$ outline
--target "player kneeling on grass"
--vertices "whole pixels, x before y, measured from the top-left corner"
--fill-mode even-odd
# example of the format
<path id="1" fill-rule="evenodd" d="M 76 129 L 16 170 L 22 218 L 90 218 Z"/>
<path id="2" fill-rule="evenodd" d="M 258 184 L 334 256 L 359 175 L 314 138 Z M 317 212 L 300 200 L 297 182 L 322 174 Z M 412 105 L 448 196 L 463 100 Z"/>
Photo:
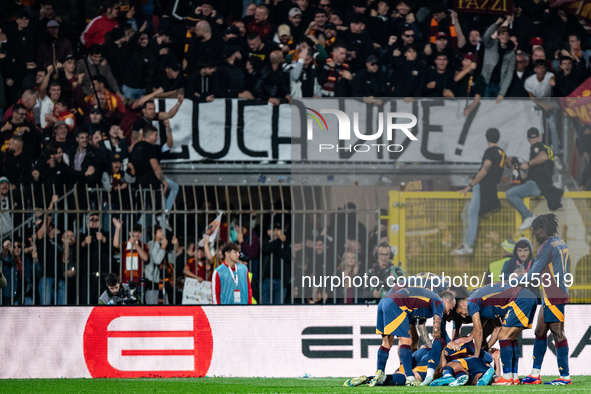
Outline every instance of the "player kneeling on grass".
<path id="1" fill-rule="evenodd" d="M 445 342 L 441 335 L 442 331 L 442 315 L 449 313 L 455 306 L 456 301 L 454 295 L 448 292 L 443 292 L 438 296 L 433 292 L 423 288 L 407 288 L 387 296 L 381 300 L 378 306 L 378 312 L 376 328 L 376 332 L 382 335 L 382 346 L 378 349 L 377 371 L 373 379 L 369 382 L 369 386 L 382 385 L 386 378 L 385 369 L 390 350 L 393 346 L 394 336 L 398 337 L 399 343 L 398 347 L 400 361 L 406 374 L 406 384 L 415 386 L 420 384 L 412 372 L 412 348 L 418 348 L 417 343 L 413 343 L 411 335 L 411 328 L 417 341 L 415 320 L 433 318 L 433 328 L 432 333 L 434 342 L 430 352 L 426 376 L 422 384 L 427 385 L 433 380 L 435 369 L 438 365 Z"/>
<path id="2" fill-rule="evenodd" d="M 494 359 L 494 364 L 497 369 L 496 373 L 501 373 L 501 369 L 499 360 L 500 356 L 498 349 L 491 349 L 492 354 L 485 352 L 482 358 L 473 356 L 457 359 L 449 362 L 442 368 L 442 377 L 432 382 L 430 386 L 462 386 L 468 384 L 479 386 L 486 386 L 492 382 L 501 379 L 495 375 L 495 369 L 490 366 Z"/>
<path id="3" fill-rule="evenodd" d="M 503 376 L 493 385 L 510 385 L 519 384 L 518 371 L 518 364 L 520 353 L 517 338 L 524 328 L 531 328 L 531 323 L 534 316 L 537 302 L 535 295 L 528 290 L 518 287 L 512 287 L 505 283 L 499 283 L 489 286 L 485 286 L 475 291 L 468 299 L 460 300 L 455 310 L 463 316 L 471 316 L 473 321 L 474 354 L 479 355 L 482 347 L 483 339 L 483 332 L 481 318 L 493 319 L 499 316 L 504 316 L 501 329 L 498 334 L 503 371 Z"/>
<path id="4" fill-rule="evenodd" d="M 423 382 L 426 378 L 428 366 L 430 358 L 430 349 L 423 346 L 422 348 L 414 352 L 412 356 L 412 372 L 414 377 L 417 382 Z M 378 385 L 385 386 L 405 386 L 407 380 L 403 364 L 401 365 L 394 374 L 386 375 L 385 379 Z M 343 385 L 347 387 L 354 387 L 372 381 L 376 376 L 360 376 L 360 377 L 347 380 Z M 439 366 L 435 372 L 436 375 L 440 373 L 441 368 Z"/>

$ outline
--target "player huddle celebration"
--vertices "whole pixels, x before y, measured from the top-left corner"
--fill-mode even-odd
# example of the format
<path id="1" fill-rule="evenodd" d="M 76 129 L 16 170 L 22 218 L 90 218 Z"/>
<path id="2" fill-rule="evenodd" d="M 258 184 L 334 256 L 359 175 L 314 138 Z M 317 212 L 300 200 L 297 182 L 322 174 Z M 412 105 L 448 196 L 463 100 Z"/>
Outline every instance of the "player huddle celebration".
<path id="1" fill-rule="evenodd" d="M 512 286 L 505 282 L 495 283 L 469 291 L 463 287 L 453 287 L 445 283 L 432 291 L 429 279 L 420 287 L 394 288 L 378 304 L 376 331 L 382 335 L 382 344 L 377 353 L 377 370 L 374 376 L 362 376 L 347 380 L 343 385 L 352 387 L 364 384 L 371 386 L 437 386 L 542 384 L 540 372 L 547 348 L 549 330 L 553 336 L 560 378 L 544 383 L 551 385 L 570 385 L 568 357 L 568 343 L 564 333 L 565 305 L 570 298 L 564 275 L 569 272 L 569 252 L 566 244 L 558 235 L 558 222 L 554 214 L 537 216 L 532 225 L 532 235 L 539 244 L 537 258 L 529 270 Z M 520 348 L 517 339 L 522 330 L 532 328 L 538 302 L 541 306 L 536 325 L 532 367 L 529 376 L 519 379 Z M 398 341 L 398 354 L 401 365 L 392 373 L 387 373 L 386 367 L 396 337 Z M 549 272 L 552 280 L 540 288 L 531 288 L 531 279 Z M 472 332 L 467 336 L 461 337 L 460 330 L 463 324 L 472 324 Z M 454 322 L 451 339 L 446 332 L 445 322 Z M 432 340 L 427 331 L 425 322 L 432 318 Z M 419 337 L 426 344 L 419 348 Z M 434 275 L 424 274 L 428 279 Z"/>

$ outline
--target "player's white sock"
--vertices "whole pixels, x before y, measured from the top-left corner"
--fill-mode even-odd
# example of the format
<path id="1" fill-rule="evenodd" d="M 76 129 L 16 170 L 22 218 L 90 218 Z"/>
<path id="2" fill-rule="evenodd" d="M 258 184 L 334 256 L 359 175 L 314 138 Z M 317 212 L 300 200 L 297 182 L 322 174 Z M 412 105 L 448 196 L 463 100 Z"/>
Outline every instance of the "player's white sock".
<path id="1" fill-rule="evenodd" d="M 427 371 L 426 377 L 432 378 L 434 377 L 435 369 L 433 368 L 428 368 Z"/>
<path id="2" fill-rule="evenodd" d="M 417 379 L 413 376 L 407 376 L 406 379 L 406 381 L 414 381 Z"/>
<path id="3" fill-rule="evenodd" d="M 567 376 L 560 376 L 560 378 L 566 380 L 570 380 L 570 375 L 565 375 Z"/>
<path id="4" fill-rule="evenodd" d="M 512 375 L 514 374 L 511 373 L 504 373 L 502 377 L 505 379 L 512 379 Z"/>
<path id="5" fill-rule="evenodd" d="M 532 368 L 532 370 L 530 376 L 535 377 L 540 376 L 540 369 Z"/>
<path id="6" fill-rule="evenodd" d="M 513 373 L 513 379 L 519 379 L 518 373 Z"/>

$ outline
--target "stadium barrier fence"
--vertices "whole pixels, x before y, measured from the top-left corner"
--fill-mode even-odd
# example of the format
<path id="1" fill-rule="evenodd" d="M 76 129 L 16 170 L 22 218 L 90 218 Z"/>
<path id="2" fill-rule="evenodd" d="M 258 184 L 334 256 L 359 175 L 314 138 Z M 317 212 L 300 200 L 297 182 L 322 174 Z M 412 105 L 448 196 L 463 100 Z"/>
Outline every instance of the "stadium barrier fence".
<path id="1" fill-rule="evenodd" d="M 257 286 L 255 297 L 260 303 L 264 295 L 273 301 L 276 290 L 271 285 L 267 295 L 262 293 L 264 277 L 279 277 L 281 296 L 275 303 L 298 304 L 318 302 L 341 303 L 361 303 L 373 298 L 367 289 L 355 287 L 347 296 L 345 288 L 327 292 L 327 285 L 308 294 L 298 285 L 303 272 L 311 272 L 320 276 L 337 275 L 342 261 L 337 258 L 346 252 L 355 254 L 360 274 L 366 273 L 376 262 L 375 245 L 386 239 L 394 252 L 392 263 L 401 265 L 408 274 L 430 272 L 452 276 L 468 274 L 482 276 L 492 262 L 501 259 L 501 242 L 507 238 L 531 237 L 529 230 L 519 235 L 520 217 L 500 192 L 501 209 L 481 218 L 473 256 L 452 257 L 449 253 L 462 242 L 464 224 L 462 216 L 467 210 L 470 195 L 464 198 L 456 192 L 432 192 L 392 191 L 391 187 L 263 185 L 246 186 L 180 185 L 172 210 L 165 211 L 162 195 L 153 190 L 143 190 L 108 192 L 100 188 L 79 188 L 63 192 L 53 208 L 49 209 L 49 196 L 58 192 L 12 191 L 11 201 L 22 207 L 36 205 L 44 208 L 0 210 L 1 215 L 8 215 L 13 225 L 13 231 L 2 231 L 2 238 L 25 245 L 20 254 L 21 262 L 27 262 L 26 256 L 30 251 L 30 238 L 38 228 L 43 214 L 52 214 L 52 222 L 62 233 L 72 231 L 75 239 L 70 266 L 75 274 L 62 285 L 68 305 L 94 305 L 104 288 L 101 275 L 114 271 L 122 272 L 120 255 L 113 246 L 114 218 L 123 222 L 119 242 L 125 241 L 134 223 L 141 223 L 144 243 L 161 220 L 167 220 L 173 230 L 163 229 L 165 236 L 179 238 L 179 246 L 187 247 L 205 232 L 221 213 L 220 236 L 215 240 L 214 250 L 233 236 L 227 230 L 237 225 L 258 233 L 258 255 L 246 260 Z M 556 212 L 560 223 L 560 235 L 570 247 L 570 272 L 575 276 L 571 290 L 572 303 L 591 303 L 591 257 L 589 249 L 591 222 L 591 192 L 566 192 L 562 200 L 563 208 Z M 17 291 L 2 299 L 5 305 L 39 304 L 39 277 L 58 277 L 57 266 L 50 261 L 58 259 L 58 250 L 54 248 L 53 256 L 41 255 L 41 273 L 24 264 L 26 275 L 18 275 Z M 159 289 L 165 287 L 167 296 L 160 296 L 161 303 L 179 304 L 182 297 L 182 272 L 187 258 L 182 252 L 179 258 L 161 267 Z M 263 255 L 264 235 L 277 223 L 288 237 L 286 246 L 291 247 L 291 261 L 275 262 L 276 255 Z M 79 246 L 88 235 L 95 236 L 99 228 L 105 236 L 107 245 L 92 256 Z M 536 215 L 548 212 L 546 201 L 541 199 L 525 199 L 526 204 Z M 37 244 L 45 254 L 54 241 L 45 236 Z M 53 286 L 53 299 L 58 300 L 60 286 Z M 88 222 L 93 215 L 99 216 L 99 224 Z M 101 284 L 93 287 L 90 294 L 92 279 Z M 98 258 L 98 269 L 90 269 Z M 265 276 L 265 266 L 271 267 Z M 55 268 L 48 273 L 48 265 Z"/>

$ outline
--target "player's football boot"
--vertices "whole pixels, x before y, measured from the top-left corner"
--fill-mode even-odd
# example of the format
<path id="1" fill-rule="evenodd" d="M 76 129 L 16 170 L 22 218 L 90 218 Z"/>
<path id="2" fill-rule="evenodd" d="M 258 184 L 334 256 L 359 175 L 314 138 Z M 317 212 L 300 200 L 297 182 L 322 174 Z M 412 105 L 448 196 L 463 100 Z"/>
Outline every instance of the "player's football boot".
<path id="1" fill-rule="evenodd" d="M 461 376 L 453 382 L 448 385 L 450 386 L 461 386 L 465 385 L 468 381 L 468 375 L 463 375 Z"/>
<path id="2" fill-rule="evenodd" d="M 348 387 L 354 387 L 367 383 L 369 379 L 365 376 L 360 376 L 360 377 L 348 379 L 343 385 L 343 386 Z"/>
<path id="3" fill-rule="evenodd" d="M 521 383 L 520 384 L 520 380 L 518 377 L 516 378 L 511 379 L 513 380 L 513 385 L 520 385 Z"/>
<path id="4" fill-rule="evenodd" d="M 429 386 L 432 381 L 433 381 L 433 377 L 428 376 L 427 375 L 421 384 L 420 382 L 420 386 Z"/>
<path id="5" fill-rule="evenodd" d="M 492 383 L 492 385 L 502 385 L 506 386 L 509 385 L 513 385 L 513 379 L 506 379 L 501 377 L 500 379 L 495 382 Z"/>
<path id="6" fill-rule="evenodd" d="M 545 385 L 571 385 L 572 383 L 571 379 L 566 379 L 560 378 L 553 381 L 547 382 L 546 381 Z"/>
<path id="7" fill-rule="evenodd" d="M 449 375 L 448 376 L 444 376 L 440 378 L 433 381 L 430 385 L 431 386 L 443 386 L 448 385 L 456 380 L 455 379 L 453 376 Z"/>
<path id="8" fill-rule="evenodd" d="M 521 379 L 521 384 L 531 385 L 540 384 L 542 383 L 541 376 L 534 377 L 530 375 L 528 375 L 528 376 Z"/>
<path id="9" fill-rule="evenodd" d="M 376 371 L 375 375 L 371 380 L 368 385 L 371 387 L 373 387 L 377 385 L 381 385 L 385 380 L 386 378 L 386 374 L 381 370 L 377 370 L 379 371 Z"/>
<path id="10" fill-rule="evenodd" d="M 420 386 L 421 382 L 420 380 L 414 379 L 410 380 L 407 378 L 405 385 L 406 386 Z"/>
<path id="11" fill-rule="evenodd" d="M 495 371 L 493 368 L 489 368 L 481 377 L 477 382 L 476 385 L 479 386 L 486 386 L 490 384 L 491 380 L 494 375 Z"/>

